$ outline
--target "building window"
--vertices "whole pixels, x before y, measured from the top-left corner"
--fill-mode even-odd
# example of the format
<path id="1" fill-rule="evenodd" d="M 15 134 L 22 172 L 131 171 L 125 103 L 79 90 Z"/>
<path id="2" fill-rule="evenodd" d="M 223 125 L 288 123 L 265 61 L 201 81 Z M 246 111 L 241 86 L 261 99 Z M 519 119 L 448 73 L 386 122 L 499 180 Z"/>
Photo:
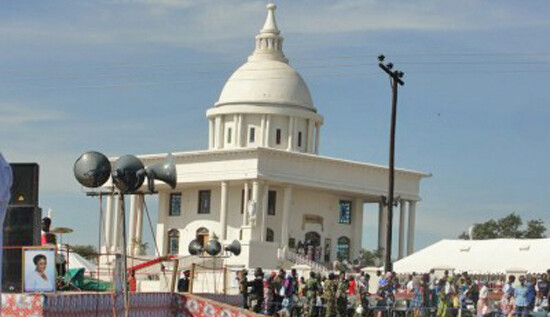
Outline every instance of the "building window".
<path id="1" fill-rule="evenodd" d="M 171 193 L 170 196 L 169 215 L 170 216 L 179 216 L 181 213 L 181 200 L 182 196 L 181 193 Z"/>
<path id="2" fill-rule="evenodd" d="M 281 129 L 276 129 L 276 144 L 279 145 L 281 144 Z"/>
<path id="3" fill-rule="evenodd" d="M 210 236 L 209 230 L 203 227 L 200 228 L 196 230 L 196 240 L 198 240 L 202 247 L 206 246 L 206 245 L 209 240 L 209 236 Z"/>
<path id="4" fill-rule="evenodd" d="M 168 233 L 168 254 L 175 255 L 179 254 L 179 231 L 176 229 L 171 229 Z"/>
<path id="5" fill-rule="evenodd" d="M 337 259 L 340 261 L 345 260 L 349 260 L 350 256 L 350 239 L 346 237 L 339 237 L 337 241 Z"/>
<path id="6" fill-rule="evenodd" d="M 227 143 L 230 144 L 232 143 L 232 130 L 233 129 L 229 128 L 227 130 Z"/>
<path id="7" fill-rule="evenodd" d="M 274 231 L 272 229 L 268 228 L 267 227 L 266 234 L 266 241 L 269 242 L 274 242 Z"/>
<path id="8" fill-rule="evenodd" d="M 198 213 L 201 214 L 208 214 L 210 213 L 211 199 L 211 191 L 209 190 L 200 190 L 198 200 L 199 200 Z"/>
<path id="9" fill-rule="evenodd" d="M 289 238 L 288 243 L 288 247 L 291 249 L 295 249 L 296 247 L 296 243 L 295 238 Z"/>
<path id="10" fill-rule="evenodd" d="M 340 200 L 340 206 L 339 223 L 342 224 L 351 224 L 352 204 L 352 202 L 347 200 Z"/>
<path id="11" fill-rule="evenodd" d="M 268 215 L 275 215 L 276 208 L 276 204 L 277 192 L 273 190 L 270 190 L 268 193 L 268 209 L 267 211 Z"/>
<path id="12" fill-rule="evenodd" d="M 249 133 L 249 143 L 255 143 L 255 127 L 251 127 Z"/>
<path id="13" fill-rule="evenodd" d="M 302 132 L 298 132 L 298 135 L 297 146 L 300 147 L 302 146 Z"/>

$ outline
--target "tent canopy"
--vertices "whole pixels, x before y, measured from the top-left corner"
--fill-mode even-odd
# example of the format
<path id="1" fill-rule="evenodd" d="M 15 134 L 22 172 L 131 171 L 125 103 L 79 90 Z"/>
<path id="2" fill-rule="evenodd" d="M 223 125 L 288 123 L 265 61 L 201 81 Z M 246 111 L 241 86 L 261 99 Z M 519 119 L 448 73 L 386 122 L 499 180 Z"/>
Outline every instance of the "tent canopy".
<path id="1" fill-rule="evenodd" d="M 394 271 L 398 273 L 410 273 L 415 272 L 419 273 L 428 272 L 432 269 L 444 267 L 453 268 L 459 272 L 467 271 L 473 274 L 502 274 L 512 269 L 522 269 L 530 273 L 542 273 L 550 268 L 550 239 L 502 239 L 480 240 L 448 240 L 444 239 L 394 263 Z"/>

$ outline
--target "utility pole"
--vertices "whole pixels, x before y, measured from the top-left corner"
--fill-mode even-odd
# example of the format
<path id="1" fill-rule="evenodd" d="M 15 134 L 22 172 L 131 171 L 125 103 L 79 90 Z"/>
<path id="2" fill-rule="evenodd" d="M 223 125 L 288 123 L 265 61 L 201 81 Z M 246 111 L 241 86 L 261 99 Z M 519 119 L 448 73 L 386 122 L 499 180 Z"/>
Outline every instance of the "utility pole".
<path id="1" fill-rule="evenodd" d="M 392 83 L 392 103 L 391 114 L 390 135 L 389 158 L 389 176 L 388 195 L 383 202 L 388 207 L 386 236 L 385 255 L 385 262 L 384 267 L 386 272 L 391 272 L 393 269 L 393 265 L 391 260 L 392 248 L 392 227 L 394 198 L 394 166 L 395 144 L 396 111 L 397 105 L 398 85 L 404 85 L 402 78 L 404 75 L 403 71 L 393 70 L 393 63 L 384 64 L 385 56 L 381 54 L 378 58 L 379 62 L 379 67 L 390 76 Z"/>

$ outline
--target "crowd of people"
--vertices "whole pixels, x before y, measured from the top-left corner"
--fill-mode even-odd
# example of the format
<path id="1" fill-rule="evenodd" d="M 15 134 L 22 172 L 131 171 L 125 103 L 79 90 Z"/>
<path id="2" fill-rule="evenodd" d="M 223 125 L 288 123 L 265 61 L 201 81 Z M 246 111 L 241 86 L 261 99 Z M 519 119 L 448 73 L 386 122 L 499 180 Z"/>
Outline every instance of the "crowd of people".
<path id="1" fill-rule="evenodd" d="M 378 317 L 393 316 L 398 313 L 414 317 L 481 317 L 490 316 L 507 317 L 548 316 L 549 286 L 548 278 L 550 270 L 545 274 L 516 277 L 512 275 L 506 281 L 491 284 L 495 288 L 489 289 L 487 281 L 475 278 L 467 273 L 451 274 L 447 271 L 437 278 L 433 271 L 428 274 L 411 274 L 407 276 L 398 276 L 394 273 L 390 272 L 384 274 L 379 271 L 372 278 L 377 280 L 370 284 L 371 276 L 365 273 L 330 273 L 323 275 L 312 272 L 307 277 L 299 276 L 295 270 L 288 271 L 282 270 L 265 274 L 260 267 L 253 271 L 254 277 L 249 278 L 246 270 L 241 271 L 237 278 L 244 308 L 270 316 L 346 317 L 351 316 L 369 316 Z M 375 289 L 370 289 L 369 285 L 376 285 Z"/>

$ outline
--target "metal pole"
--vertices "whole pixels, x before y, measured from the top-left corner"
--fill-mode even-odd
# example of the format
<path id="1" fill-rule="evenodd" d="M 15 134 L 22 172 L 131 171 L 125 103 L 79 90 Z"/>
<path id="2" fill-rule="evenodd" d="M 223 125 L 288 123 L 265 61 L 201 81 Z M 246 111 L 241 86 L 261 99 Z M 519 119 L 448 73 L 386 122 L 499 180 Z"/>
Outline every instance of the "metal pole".
<path id="1" fill-rule="evenodd" d="M 389 161 L 389 178 L 388 201 L 387 199 L 388 206 L 386 238 L 385 269 L 386 272 L 391 272 L 393 269 L 391 258 L 392 252 L 392 239 L 393 207 L 394 185 L 394 166 L 395 144 L 396 111 L 397 101 L 397 95 L 398 91 L 397 86 L 397 80 L 392 77 L 392 108 L 391 113 L 390 136 Z"/>
<path id="2" fill-rule="evenodd" d="M 380 68 L 389 75 L 392 81 L 392 106 L 391 113 L 390 136 L 389 163 L 389 169 L 388 196 L 385 202 L 388 208 L 386 237 L 385 254 L 385 263 L 384 267 L 386 272 L 391 272 L 393 269 L 391 258 L 392 252 L 392 230 L 394 190 L 394 164 L 395 142 L 396 113 L 398 89 L 398 85 L 404 85 L 404 81 L 402 79 L 404 73 L 397 70 L 393 70 L 393 63 L 384 64 L 385 55 L 380 55 L 378 58 Z"/>
<path id="3" fill-rule="evenodd" d="M 129 315 L 129 293 L 127 275 L 127 247 L 126 224 L 125 207 L 124 196 L 121 192 L 119 202 L 121 207 L 122 237 L 122 253 L 123 267 L 121 279 L 122 279 L 123 295 L 124 300 L 125 316 L 128 317 Z"/>
<path id="4" fill-rule="evenodd" d="M 171 293 L 174 293 L 176 289 L 176 284 L 178 275 L 179 265 L 179 259 L 175 259 L 173 263 L 173 267 L 171 289 Z"/>

